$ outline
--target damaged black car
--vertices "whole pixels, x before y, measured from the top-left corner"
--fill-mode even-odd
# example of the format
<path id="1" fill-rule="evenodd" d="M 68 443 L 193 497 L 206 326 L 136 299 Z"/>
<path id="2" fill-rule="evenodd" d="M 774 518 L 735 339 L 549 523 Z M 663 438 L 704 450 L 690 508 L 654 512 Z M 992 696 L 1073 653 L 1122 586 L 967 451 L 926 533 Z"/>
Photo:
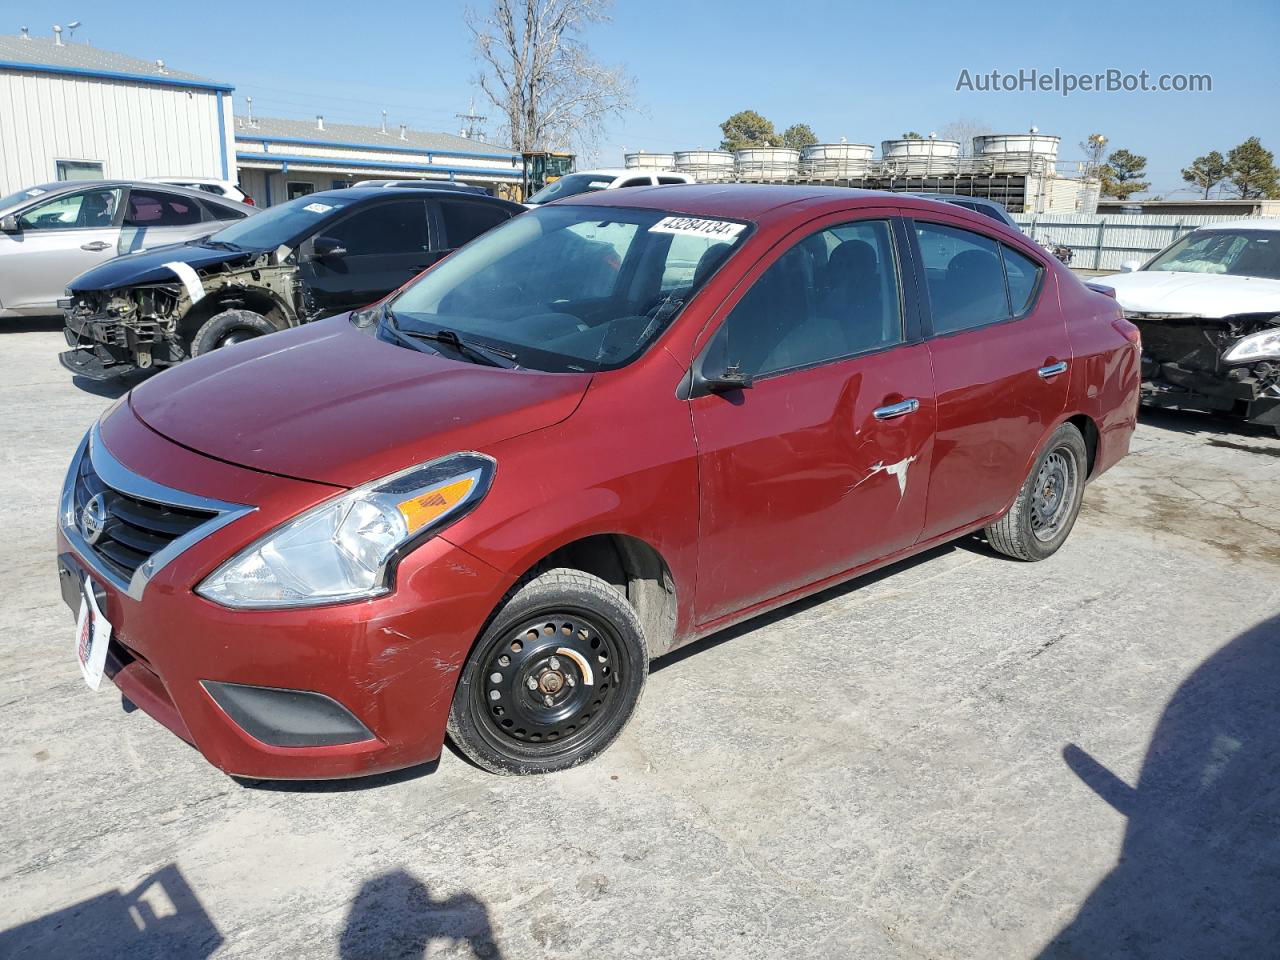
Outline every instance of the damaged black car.
<path id="1" fill-rule="evenodd" d="M 67 299 L 61 301 L 69 350 L 59 355 L 63 366 L 78 375 L 97 381 L 174 364 L 221 347 L 370 304 L 394 290 L 456 248 L 525 210 L 522 206 L 504 200 L 447 189 L 353 188 L 311 194 L 269 209 L 203 238 L 118 257 L 79 276 L 69 284 Z"/>
<path id="2" fill-rule="evenodd" d="M 1093 282 L 1112 289 L 1130 321 L 1139 328 L 1142 339 L 1143 402 L 1148 405 L 1228 414 L 1280 432 L 1280 220 L 1258 218 L 1203 226 L 1181 238 L 1143 265 L 1129 264 L 1123 274 L 1098 278 Z"/>

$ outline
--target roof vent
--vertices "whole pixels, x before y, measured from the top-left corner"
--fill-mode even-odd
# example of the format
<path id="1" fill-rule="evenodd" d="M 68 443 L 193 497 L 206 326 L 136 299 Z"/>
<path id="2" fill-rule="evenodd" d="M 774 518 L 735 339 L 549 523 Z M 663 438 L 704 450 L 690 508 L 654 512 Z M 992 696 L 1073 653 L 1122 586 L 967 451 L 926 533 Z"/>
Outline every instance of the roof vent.
<path id="1" fill-rule="evenodd" d="M 22 26 L 20 29 L 20 35 L 23 40 L 30 40 L 29 28 L 26 26 Z"/>
<path id="2" fill-rule="evenodd" d="M 387 110 L 381 110 L 381 121 L 380 134 L 387 135 Z"/>
<path id="3" fill-rule="evenodd" d="M 155 62 L 156 67 L 158 72 L 162 74 L 166 73 L 165 62 L 161 59 L 157 59 Z"/>
<path id="4" fill-rule="evenodd" d="M 62 27 L 59 25 L 53 25 L 54 42 L 56 46 L 63 46 L 65 45 L 62 39 Z"/>
<path id="5" fill-rule="evenodd" d="M 247 117 L 246 121 L 248 126 L 251 127 L 255 126 L 255 121 L 252 112 L 253 97 L 250 96 L 246 97 L 247 107 Z"/>
<path id="6" fill-rule="evenodd" d="M 322 131 L 325 129 L 324 124 L 324 119 L 322 115 L 316 115 L 316 127 L 318 131 Z"/>
<path id="7" fill-rule="evenodd" d="M 401 122 L 400 126 L 399 139 L 403 140 L 407 140 L 407 125 Z"/>

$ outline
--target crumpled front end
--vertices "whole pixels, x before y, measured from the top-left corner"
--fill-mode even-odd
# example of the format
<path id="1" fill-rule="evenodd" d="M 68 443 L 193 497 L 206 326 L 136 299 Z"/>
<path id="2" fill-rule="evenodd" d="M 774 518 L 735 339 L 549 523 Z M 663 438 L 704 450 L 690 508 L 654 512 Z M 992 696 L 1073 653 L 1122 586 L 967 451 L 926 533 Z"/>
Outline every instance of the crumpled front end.
<path id="1" fill-rule="evenodd" d="M 1126 311 L 1125 316 L 1140 329 L 1142 340 L 1142 401 L 1149 405 L 1235 414 L 1264 425 L 1280 427 L 1280 356 L 1267 355 L 1240 359 L 1228 359 L 1233 348 L 1249 337 L 1280 328 L 1280 314 L 1242 314 L 1218 318 L 1193 315 Z"/>
<path id="2" fill-rule="evenodd" d="M 97 380 L 110 379 L 140 369 L 169 365 L 187 358 L 187 352 L 177 334 L 184 298 L 181 285 L 175 283 L 78 294 L 62 303 L 65 321 L 64 334 L 70 349 L 59 356 L 63 366 L 78 375 Z"/>

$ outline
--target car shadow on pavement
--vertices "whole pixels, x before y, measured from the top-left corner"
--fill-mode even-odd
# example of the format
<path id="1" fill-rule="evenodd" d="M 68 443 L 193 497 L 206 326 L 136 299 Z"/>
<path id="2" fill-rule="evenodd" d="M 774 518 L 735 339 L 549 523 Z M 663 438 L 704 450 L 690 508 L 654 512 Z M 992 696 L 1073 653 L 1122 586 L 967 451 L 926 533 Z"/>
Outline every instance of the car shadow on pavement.
<path id="1" fill-rule="evenodd" d="M 1116 866 L 1088 897 L 1075 918 L 1040 954 L 1041 960 L 1062 960 L 1141 957 L 1209 959 L 1280 956 L 1280 619 L 1277 615 L 1235 638 L 1199 666 L 1181 685 L 1167 705 L 1150 742 L 1137 785 L 1131 787 L 1075 743 L 1063 749 L 1064 762 L 1096 793 L 1129 822 Z"/>
<path id="2" fill-rule="evenodd" d="M 386 773 L 340 779 L 320 780 L 265 780 L 236 776 L 231 777 L 241 786 L 251 789 L 271 792 L 315 794 L 360 791 L 411 781 L 435 773 L 441 761 L 437 760 Z"/>
<path id="3" fill-rule="evenodd" d="M 424 883 L 403 870 L 394 870 L 365 882 L 351 905 L 340 941 L 340 960 L 419 960 L 430 957 L 429 949 L 433 941 L 446 941 L 450 948 L 464 943 L 477 960 L 501 960 L 503 955 L 495 940 L 487 907 L 481 900 L 465 892 L 441 899 L 433 898 Z"/>
<path id="4" fill-rule="evenodd" d="M 1273 439 L 1277 436 L 1272 428 L 1247 422 L 1241 419 L 1219 414 L 1146 406 L 1139 409 L 1139 422 L 1144 425 L 1182 434 L 1208 434 L 1239 439 L 1260 438 Z"/>
<path id="5" fill-rule="evenodd" d="M 0 956 L 7 960 L 57 958 L 61 960 L 114 960 L 125 957 L 135 960 L 203 960 L 213 955 L 225 940 L 174 863 L 151 874 L 128 891 L 111 891 L 0 932 Z"/>

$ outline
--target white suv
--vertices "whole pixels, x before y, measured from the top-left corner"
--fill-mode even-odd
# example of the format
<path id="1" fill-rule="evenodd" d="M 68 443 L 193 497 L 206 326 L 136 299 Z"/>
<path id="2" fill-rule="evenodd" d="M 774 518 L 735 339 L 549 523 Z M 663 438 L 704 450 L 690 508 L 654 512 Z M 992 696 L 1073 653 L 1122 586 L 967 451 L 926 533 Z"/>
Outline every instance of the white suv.
<path id="1" fill-rule="evenodd" d="M 148 182 L 163 183 L 199 190 L 244 204 L 254 205 L 254 199 L 242 191 L 237 184 L 231 181 L 212 178 L 180 177 L 153 177 L 144 179 Z"/>
<path id="2" fill-rule="evenodd" d="M 613 168 L 604 168 L 569 174 L 549 184 L 529 197 L 525 203 L 527 207 L 534 207 L 570 196 L 607 189 L 674 184 L 686 184 L 696 182 L 692 176 L 674 171 Z"/>

